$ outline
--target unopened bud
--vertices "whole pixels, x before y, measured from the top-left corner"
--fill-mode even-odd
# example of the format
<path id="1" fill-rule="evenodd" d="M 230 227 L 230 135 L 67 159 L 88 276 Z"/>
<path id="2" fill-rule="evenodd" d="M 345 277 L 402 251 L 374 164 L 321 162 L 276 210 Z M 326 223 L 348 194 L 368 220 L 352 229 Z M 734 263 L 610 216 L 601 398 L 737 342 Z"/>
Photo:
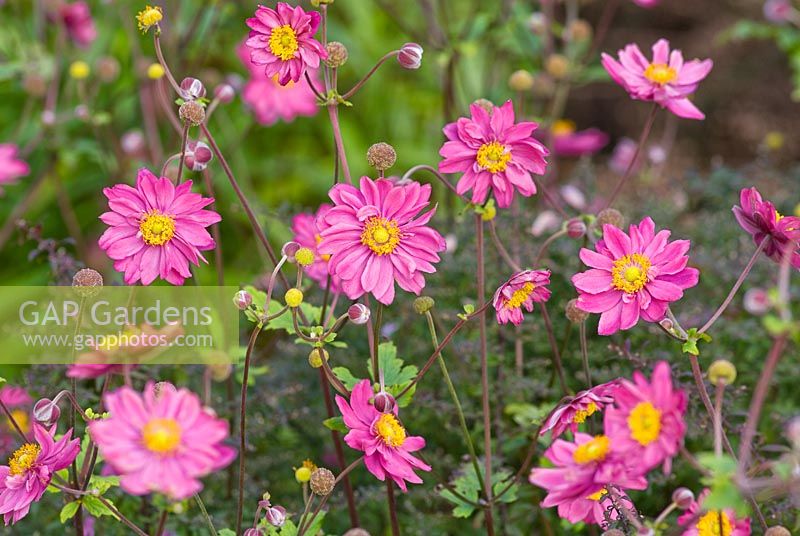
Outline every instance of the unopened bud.
<path id="1" fill-rule="evenodd" d="M 286 520 L 286 512 L 284 508 L 280 506 L 271 506 L 266 508 L 265 517 L 269 524 L 275 527 L 282 527 Z"/>
<path id="2" fill-rule="evenodd" d="M 213 153 L 209 147 L 205 142 L 197 140 L 189 140 L 186 145 L 184 157 L 184 163 L 189 170 L 196 171 L 201 171 L 205 169 L 213 157 Z"/>
<path id="3" fill-rule="evenodd" d="M 547 22 L 545 17 L 543 13 L 539 12 L 535 12 L 529 17 L 528 22 L 528 27 L 532 33 L 537 34 L 542 34 L 546 30 L 547 26 Z"/>
<path id="4" fill-rule="evenodd" d="M 665 330 L 669 332 L 673 331 L 674 325 L 674 324 L 672 320 L 668 318 L 663 318 L 659 323 L 660 326 Z"/>
<path id="5" fill-rule="evenodd" d="M 226 380 L 229 378 L 232 371 L 232 366 L 228 363 L 216 363 L 208 366 L 209 371 L 212 379 L 217 382 L 221 382 Z"/>
<path id="6" fill-rule="evenodd" d="M 529 72 L 525 70 L 517 70 L 510 75 L 508 82 L 510 89 L 514 91 L 523 92 L 529 91 L 533 88 L 534 80 L 533 75 Z"/>
<path id="7" fill-rule="evenodd" d="M 431 297 L 427 296 L 420 296 L 415 299 L 413 303 L 414 310 L 419 314 L 424 314 L 432 309 L 435 305 L 435 301 Z"/>
<path id="8" fill-rule="evenodd" d="M 231 102 L 235 96 L 235 88 L 230 84 L 224 83 L 216 86 L 214 90 L 214 95 L 217 100 L 221 103 L 226 104 Z"/>
<path id="9" fill-rule="evenodd" d="M 85 104 L 80 104 L 75 107 L 73 111 L 75 118 L 85 122 L 89 120 L 91 116 L 90 112 L 88 108 Z"/>
<path id="10" fill-rule="evenodd" d="M 395 397 L 383 390 L 373 396 L 372 403 L 374 408 L 381 413 L 390 413 L 394 410 L 396 403 Z"/>
<path id="11" fill-rule="evenodd" d="M 132 130 L 124 133 L 120 140 L 120 145 L 123 152 L 129 156 L 136 155 L 142 152 L 145 147 L 145 140 L 141 131 L 137 130 Z"/>
<path id="12" fill-rule="evenodd" d="M 573 299 L 568 302 L 566 306 L 565 315 L 570 322 L 575 324 L 579 324 L 583 322 L 588 318 L 589 314 L 578 307 L 577 303 L 578 299 Z"/>
<path id="13" fill-rule="evenodd" d="M 565 78 L 569 74 L 570 66 L 569 60 L 564 56 L 560 54 L 552 54 L 545 60 L 545 69 L 548 74 L 557 80 Z"/>
<path id="14" fill-rule="evenodd" d="M 56 423 L 60 416 L 60 408 L 49 399 L 43 398 L 36 402 L 32 412 L 33 418 L 36 422 L 45 427 L 49 427 Z"/>
<path id="15" fill-rule="evenodd" d="M 708 370 L 708 375 L 710 383 L 715 386 L 722 382 L 726 385 L 730 385 L 734 383 L 737 375 L 736 367 L 730 361 L 724 360 L 715 360 L 710 366 Z"/>
<path id="16" fill-rule="evenodd" d="M 119 74 L 120 68 L 119 62 L 113 57 L 109 56 L 101 57 L 97 62 L 97 74 L 101 81 L 106 82 L 110 82 L 115 80 Z"/>
<path id="17" fill-rule="evenodd" d="M 329 355 L 328 351 L 323 348 L 315 348 L 309 353 L 308 357 L 308 361 L 309 365 L 313 368 L 318 368 L 322 367 L 323 363 L 322 358 L 324 358 L 326 362 L 329 360 Z"/>
<path id="18" fill-rule="evenodd" d="M 252 303 L 252 295 L 248 291 L 244 290 L 239 290 L 234 296 L 233 301 L 236 307 L 240 310 L 246 310 Z"/>
<path id="19" fill-rule="evenodd" d="M 205 97 L 206 93 L 206 89 L 201 81 L 195 78 L 187 77 L 180 82 L 180 89 L 182 90 L 184 99 L 189 99 L 193 100 Z"/>
<path id="20" fill-rule="evenodd" d="M 367 152 L 367 161 L 370 166 L 380 171 L 384 171 L 390 168 L 395 164 L 397 156 L 394 148 L 387 143 L 380 142 L 370 146 Z"/>
<path id="21" fill-rule="evenodd" d="M 759 316 L 766 314 L 769 310 L 771 305 L 768 293 L 763 288 L 750 288 L 745 293 L 743 299 L 743 303 L 745 310 L 751 314 Z"/>
<path id="22" fill-rule="evenodd" d="M 423 54 L 423 49 L 419 44 L 413 43 L 407 43 L 402 46 L 398 55 L 398 61 L 403 68 L 410 69 L 416 69 L 420 68 Z"/>
<path id="23" fill-rule="evenodd" d="M 100 273 L 90 268 L 85 268 L 78 271 L 73 278 L 72 285 L 76 292 L 83 297 L 90 297 L 99 293 L 103 285 L 103 279 Z"/>
<path id="24" fill-rule="evenodd" d="M 357 325 L 361 325 L 366 324 L 369 320 L 371 314 L 370 309 L 366 306 L 359 303 L 351 305 L 348 309 L 348 317 L 351 322 Z"/>
<path id="25" fill-rule="evenodd" d="M 800 449 L 800 415 L 791 419 L 787 424 L 785 428 L 785 435 L 794 446 L 796 449 Z"/>
<path id="26" fill-rule="evenodd" d="M 567 33 L 570 39 L 574 41 L 581 42 L 589 40 L 592 35 L 592 27 L 588 22 L 582 19 L 576 19 L 570 23 L 567 29 Z"/>
<path id="27" fill-rule="evenodd" d="M 192 100 L 187 100 L 179 107 L 179 117 L 184 122 L 196 126 L 202 124 L 205 118 L 205 108 L 199 102 Z"/>
<path id="28" fill-rule="evenodd" d="M 154 396 L 156 400 L 160 399 L 166 392 L 177 393 L 177 388 L 170 382 L 166 381 L 157 382 L 154 386 Z"/>
<path id="29" fill-rule="evenodd" d="M 570 238 L 577 239 L 582 238 L 586 234 L 587 228 L 585 223 L 581 219 L 577 218 L 571 218 L 567 223 L 566 228 L 567 234 Z"/>
<path id="30" fill-rule="evenodd" d="M 481 215 L 482 221 L 493 221 L 497 214 L 497 209 L 492 199 L 491 198 L 483 208 Z"/>
<path id="31" fill-rule="evenodd" d="M 42 112 L 41 116 L 41 120 L 43 125 L 49 127 L 55 125 L 57 117 L 54 111 L 50 109 L 47 109 Z"/>
<path id="32" fill-rule="evenodd" d="M 253 527 L 246 529 L 243 534 L 243 536 L 263 536 L 263 532 L 260 529 Z"/>
<path id="33" fill-rule="evenodd" d="M 336 68 L 343 66 L 346 62 L 348 58 L 348 51 L 345 45 L 340 42 L 332 41 L 326 44 L 326 49 L 328 56 L 325 62 L 329 67 Z"/>
<path id="34" fill-rule="evenodd" d="M 686 510 L 690 508 L 695 499 L 694 493 L 689 489 L 685 487 L 680 487 L 675 489 L 672 495 L 672 500 L 677 506 L 681 510 Z"/>
<path id="35" fill-rule="evenodd" d="M 769 527 L 766 531 L 764 536 L 791 536 L 791 532 L 783 526 L 776 525 L 776 526 Z"/>
<path id="36" fill-rule="evenodd" d="M 325 496 L 331 493 L 335 485 L 335 477 L 331 471 L 324 467 L 320 467 L 313 471 L 310 478 L 309 485 L 313 493 L 321 496 Z"/>
<path id="37" fill-rule="evenodd" d="M 284 244 L 281 250 L 282 255 L 286 257 L 289 262 L 294 262 L 296 252 L 301 248 L 300 244 L 294 241 L 291 241 Z"/>
<path id="38" fill-rule="evenodd" d="M 534 77 L 534 82 L 532 90 L 534 95 L 538 97 L 549 97 L 555 92 L 555 84 L 552 78 L 545 74 L 539 74 Z"/>
<path id="39" fill-rule="evenodd" d="M 603 225 L 608 224 L 620 228 L 624 225 L 624 217 L 619 211 L 613 208 L 607 208 L 598 213 L 596 223 L 601 230 Z"/>

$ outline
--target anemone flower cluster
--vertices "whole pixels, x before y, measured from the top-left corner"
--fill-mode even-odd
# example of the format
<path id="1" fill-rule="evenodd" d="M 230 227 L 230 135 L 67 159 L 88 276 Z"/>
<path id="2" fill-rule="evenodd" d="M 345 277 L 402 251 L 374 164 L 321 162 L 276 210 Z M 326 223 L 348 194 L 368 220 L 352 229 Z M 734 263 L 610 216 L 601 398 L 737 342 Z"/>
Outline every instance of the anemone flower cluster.
<path id="1" fill-rule="evenodd" d="M 317 224 L 317 220 L 322 217 L 333 207 L 329 204 L 322 204 L 315 214 L 309 213 L 301 213 L 294 216 L 292 223 L 293 240 L 302 246 L 311 250 L 314 254 L 314 262 L 310 265 L 305 267 L 304 272 L 307 276 L 324 288 L 328 285 L 328 278 L 330 278 L 330 290 L 337 293 L 340 291 L 341 281 L 337 276 L 329 275 L 328 264 L 331 256 L 327 254 L 323 255 L 318 250 L 318 246 L 322 240 Z"/>
<path id="2" fill-rule="evenodd" d="M 496 311 L 496 321 L 501 325 L 510 322 L 517 326 L 523 322 L 523 308 L 529 312 L 533 311 L 534 303 L 546 302 L 552 293 L 547 287 L 550 282 L 550 272 L 546 270 L 525 270 L 515 274 L 497 289 L 493 298 L 493 305 Z"/>
<path id="3" fill-rule="evenodd" d="M 755 187 L 741 189 L 740 196 L 740 205 L 733 207 L 734 216 L 743 229 L 749 233 L 757 245 L 761 245 L 764 240 L 769 240 L 763 247 L 764 254 L 779 264 L 785 255 L 789 255 L 792 266 L 800 271 L 800 217 L 790 216 L 784 216 L 778 212 L 773 204 L 769 201 L 763 200 L 761 195 Z"/>

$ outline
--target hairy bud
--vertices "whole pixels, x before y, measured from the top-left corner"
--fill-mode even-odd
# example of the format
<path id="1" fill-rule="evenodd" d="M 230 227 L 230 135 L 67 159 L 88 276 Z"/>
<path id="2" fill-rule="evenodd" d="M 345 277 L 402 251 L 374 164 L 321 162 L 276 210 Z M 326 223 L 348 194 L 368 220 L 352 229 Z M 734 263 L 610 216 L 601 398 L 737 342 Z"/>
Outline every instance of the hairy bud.
<path id="1" fill-rule="evenodd" d="M 313 471 L 310 478 L 309 485 L 313 493 L 317 495 L 324 496 L 330 494 L 334 487 L 335 483 L 335 477 L 331 471 L 324 467 L 320 467 Z"/>
<path id="2" fill-rule="evenodd" d="M 611 208 L 607 208 L 598 213 L 596 223 L 601 230 L 603 225 L 608 224 L 621 228 L 624 224 L 624 217 L 618 210 Z"/>
<path id="3" fill-rule="evenodd" d="M 205 116 L 205 108 L 199 102 L 192 100 L 187 100 L 179 107 L 179 116 L 182 121 L 196 127 L 204 122 Z"/>
<path id="4" fill-rule="evenodd" d="M 245 310 L 251 305 L 253 300 L 251 294 L 245 290 L 239 290 L 234 296 L 233 301 L 236 307 L 240 310 Z"/>
<path id="5" fill-rule="evenodd" d="M 326 44 L 326 49 L 328 56 L 325 62 L 329 67 L 336 68 L 343 66 L 346 62 L 348 58 L 348 51 L 346 47 L 343 43 L 336 41 L 332 41 Z"/>
<path id="6" fill-rule="evenodd" d="M 323 363 L 322 358 L 324 358 L 326 362 L 329 360 L 329 355 L 328 351 L 323 348 L 315 348 L 308 354 L 308 359 L 309 365 L 313 368 L 318 368 L 322 367 Z"/>
<path id="7" fill-rule="evenodd" d="M 90 268 L 85 268 L 78 271 L 73 277 L 72 286 L 79 295 L 83 297 L 90 297 L 99 293 L 101 287 L 103 287 L 103 279 L 101 274 Z"/>
<path id="8" fill-rule="evenodd" d="M 534 78 L 532 74 L 525 70 L 517 70 L 510 75 L 508 82 L 510 89 L 514 91 L 523 92 L 531 90 L 534 84 Z"/>
<path id="9" fill-rule="evenodd" d="M 730 385 L 734 383 L 737 376 L 736 366 L 728 360 L 715 360 L 710 366 L 708 370 L 708 375 L 710 383 L 715 386 L 722 382 L 726 385 Z"/>
<path id="10" fill-rule="evenodd" d="M 566 306 L 565 315 L 569 321 L 575 324 L 579 324 L 583 322 L 588 318 L 589 315 L 590 314 L 578 308 L 577 303 L 577 299 L 573 299 L 568 302 Z"/>
<path id="11" fill-rule="evenodd" d="M 545 60 L 545 69 L 548 74 L 557 80 L 565 78 L 569 74 L 570 68 L 570 62 L 566 57 L 560 54 L 552 54 Z"/>
<path id="12" fill-rule="evenodd" d="M 766 536 L 791 536 L 791 532 L 783 526 L 776 525 L 768 528 L 764 534 Z"/>
<path id="13" fill-rule="evenodd" d="M 370 146 L 367 152 L 367 161 L 370 166 L 380 171 L 384 171 L 390 168 L 395 164 L 397 156 L 395 149 L 389 144 L 384 142 L 380 142 Z"/>
<path id="14" fill-rule="evenodd" d="M 414 300 L 413 305 L 415 311 L 419 314 L 424 314 L 432 309 L 435 305 L 435 301 L 431 297 L 427 296 L 420 296 Z"/>

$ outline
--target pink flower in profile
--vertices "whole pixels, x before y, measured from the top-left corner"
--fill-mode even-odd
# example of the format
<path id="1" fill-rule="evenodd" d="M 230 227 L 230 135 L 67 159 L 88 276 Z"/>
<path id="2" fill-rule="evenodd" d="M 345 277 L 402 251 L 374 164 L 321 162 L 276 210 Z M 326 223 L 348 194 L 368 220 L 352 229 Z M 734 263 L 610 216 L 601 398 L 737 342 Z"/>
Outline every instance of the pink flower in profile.
<path id="1" fill-rule="evenodd" d="M 0 144 L 0 185 L 15 183 L 18 178 L 27 175 L 30 171 L 30 167 L 25 161 L 18 158 L 18 147 L 13 144 Z"/>
<path id="2" fill-rule="evenodd" d="M 606 409 L 604 424 L 605 433 L 610 436 L 617 450 L 626 456 L 636 460 L 642 473 L 662 463 L 666 474 L 671 470 L 671 458 L 677 454 L 683 443 L 686 427 L 683 416 L 687 407 L 687 398 L 683 390 L 673 388 L 670 366 L 667 362 L 661 361 L 656 364 L 650 381 L 638 371 L 633 373 L 633 382 L 623 379 L 613 394 L 614 405 Z"/>
<path id="3" fill-rule="evenodd" d="M 648 8 L 650 8 L 656 6 L 661 1 L 659 0 L 632 0 L 634 3 L 641 7 Z"/>
<path id="4" fill-rule="evenodd" d="M 293 7 L 284 2 L 278 2 L 275 10 L 264 6 L 258 7 L 253 18 L 247 19 L 246 23 L 252 29 L 245 43 L 250 50 L 251 61 L 257 65 L 263 65 L 266 76 L 270 78 L 277 75 L 279 84 L 286 85 L 289 81 L 298 82 L 308 68 L 314 69 L 319 68 L 320 60 L 328 58 L 326 50 L 314 37 L 321 21 L 320 14 L 314 11 L 306 12 L 299 6 Z"/>
<path id="5" fill-rule="evenodd" d="M 68 34 L 75 44 L 81 47 L 86 47 L 92 43 L 97 37 L 97 31 L 88 4 L 83 0 L 74 2 L 62 4 L 60 8 L 60 14 Z"/>
<path id="6" fill-rule="evenodd" d="M 792 5 L 791 0 L 765 0 L 763 7 L 763 12 L 764 16 L 768 21 L 779 24 L 785 23 L 797 18 L 798 14 Z"/>
<path id="7" fill-rule="evenodd" d="M 553 139 L 553 153 L 558 156 L 567 157 L 577 157 L 594 154 L 599 151 L 608 144 L 609 138 L 607 134 L 596 128 L 593 128 L 577 131 L 575 123 L 569 120 L 559 120 L 554 122 L 551 128 L 551 132 Z"/>
<path id="8" fill-rule="evenodd" d="M 365 379 L 358 382 L 352 390 L 349 402 L 341 396 L 336 396 L 337 405 L 349 430 L 344 440 L 351 448 L 364 452 L 365 467 L 379 480 L 384 481 L 387 476 L 393 480 L 401 490 L 407 491 L 406 482 L 421 484 L 423 480 L 415 473 L 415 469 L 429 472 L 432 468 L 411 454 L 425 447 L 425 439 L 419 436 L 408 436 L 406 430 L 397 418 L 398 410 L 396 404 L 390 413 L 381 413 L 370 403 L 374 395 L 371 382 Z"/>
<path id="9" fill-rule="evenodd" d="M 585 422 L 587 418 L 600 411 L 607 405 L 613 402 L 613 393 L 617 386 L 617 380 L 598 385 L 590 389 L 579 392 L 574 397 L 569 397 L 550 413 L 541 427 L 540 436 L 550 431 L 553 441 L 569 428 L 574 435 L 578 429 L 578 425 Z"/>
<path id="10" fill-rule="evenodd" d="M 606 486 L 612 485 L 624 489 L 646 489 L 647 481 L 643 475 L 632 470 L 637 460 L 626 459 L 617 455 L 613 449 L 613 439 L 605 435 L 592 436 L 578 432 L 573 443 L 558 438 L 543 455 L 555 466 L 551 468 L 533 468 L 528 479 L 531 483 L 548 491 L 547 495 L 540 505 L 544 508 L 557 506 L 559 516 L 573 523 L 581 522 L 598 523 L 604 522 L 603 509 L 599 503 L 607 493 Z"/>
<path id="11" fill-rule="evenodd" d="M 699 84 L 708 74 L 713 67 L 713 63 L 710 59 L 685 62 L 680 50 L 674 50 L 670 53 L 669 41 L 661 39 L 653 45 L 653 58 L 652 63 L 646 59 L 637 45 L 631 43 L 618 52 L 619 62 L 606 53 L 602 54 L 602 64 L 611 77 L 629 93 L 632 98 L 637 100 L 652 101 L 682 118 L 695 119 L 705 119 L 704 114 L 687 98 L 695 92 Z"/>
<path id="12" fill-rule="evenodd" d="M 760 245 L 764 239 L 769 240 L 763 250 L 766 255 L 776 262 L 780 263 L 784 255 L 791 251 L 791 265 L 800 270 L 800 225 L 800 218 L 793 216 L 782 216 L 771 202 L 763 200 L 756 187 L 742 189 L 740 193 L 740 205 L 732 208 L 735 217 L 744 230 L 751 234 L 756 245 Z"/>
<path id="13" fill-rule="evenodd" d="M 317 219 L 322 217 L 333 207 L 329 204 L 321 204 L 316 214 L 308 213 L 297 214 L 292 221 L 293 240 L 302 246 L 311 250 L 314 254 L 314 263 L 305 267 L 304 273 L 319 284 L 322 288 L 326 288 L 329 275 L 328 264 L 331 256 L 320 254 L 318 250 L 318 246 L 322 240 L 317 223 Z M 330 275 L 331 279 L 330 287 L 332 292 L 339 292 L 341 283 L 338 277 Z"/>
<path id="14" fill-rule="evenodd" d="M 457 190 L 460 195 L 472 190 L 471 203 L 483 204 L 491 191 L 501 208 L 510 206 L 516 189 L 526 198 L 536 193 L 536 187 L 530 173 L 541 175 L 545 174 L 547 149 L 532 136 L 539 124 L 532 122 L 515 123 L 513 104 L 509 99 L 503 106 L 493 108 L 491 113 L 476 103 L 470 106 L 471 116 L 446 125 L 443 130 L 447 140 L 438 153 L 444 158 L 439 164 L 439 171 L 443 173 L 464 173 L 457 184 Z"/>
<path id="15" fill-rule="evenodd" d="M 26 434 L 30 431 L 31 414 L 31 407 L 33 400 L 25 388 L 17 386 L 5 385 L 0 390 L 0 400 L 10 412 L 14 421 L 23 433 Z M 10 419 L 3 418 L 0 424 L 0 453 L 6 453 L 10 451 L 14 445 L 16 440 L 16 431 Z"/>
<path id="16" fill-rule="evenodd" d="M 282 120 L 287 123 L 293 121 L 296 116 L 314 116 L 319 110 L 315 95 L 307 83 L 296 83 L 289 81 L 284 85 L 278 84 L 277 75 L 268 77 L 262 68 L 254 64 L 250 59 L 249 49 L 243 43 L 237 50 L 240 58 L 250 73 L 250 78 L 242 90 L 242 99 L 252 111 L 256 119 L 260 124 L 268 126 Z M 313 83 L 319 85 L 319 69 L 309 69 L 308 74 Z"/>
<path id="17" fill-rule="evenodd" d="M 750 518 L 738 519 L 734 511 L 729 509 L 721 511 L 712 509 L 695 520 L 697 513 L 703 512 L 702 504 L 710 493 L 710 489 L 703 489 L 697 501 L 693 501 L 689 508 L 678 519 L 678 525 L 685 526 L 693 521 L 693 525 L 683 532 L 681 536 L 714 536 L 718 535 L 731 536 L 751 536 Z"/>
<path id="18" fill-rule="evenodd" d="M 101 215 L 100 219 L 110 226 L 100 238 L 98 244 L 114 262 L 114 269 L 124 273 L 125 284 L 133 284 L 139 281 L 148 286 L 158 277 L 176 285 L 182 285 L 185 279 L 191 276 L 189 264 L 199 265 L 199 260 L 207 262 L 200 252 L 215 248 L 215 242 L 205 228 L 220 221 L 221 217 L 216 212 L 202 209 L 215 201 L 191 192 L 192 181 L 186 181 L 176 186 L 167 178 L 158 178 L 147 169 L 141 168 L 138 173 L 136 188 L 121 183 L 102 191 L 108 199 L 110 211 Z"/>
<path id="19" fill-rule="evenodd" d="M 547 287 L 550 282 L 550 270 L 525 270 L 515 274 L 497 289 L 493 298 L 493 305 L 496 311 L 496 319 L 499 325 L 510 322 L 517 326 L 523 322 L 523 307 L 529 312 L 533 311 L 534 303 L 546 302 L 552 293 Z"/>
<path id="20" fill-rule="evenodd" d="M 228 465 L 236 456 L 236 450 L 223 444 L 229 433 L 227 421 L 216 417 L 211 410 L 203 407 L 197 395 L 185 389 L 176 389 L 170 385 L 156 391 L 156 385 L 149 381 L 142 395 L 128 387 L 123 387 L 104 396 L 103 400 L 110 413 L 110 418 L 92 421 L 89 425 L 89 432 L 104 459 L 121 478 L 120 485 L 126 492 L 136 495 L 143 495 L 154 492 L 162 493 L 174 500 L 186 499 L 203 489 L 199 479 Z"/>
<path id="21" fill-rule="evenodd" d="M 49 485 L 54 473 L 69 466 L 76 457 L 80 449 L 80 438 L 72 439 L 72 429 L 63 435 L 58 441 L 54 441 L 55 426 L 48 430 L 35 422 L 33 429 L 35 442 L 26 443 L 16 450 L 6 465 L 0 466 L 0 514 L 4 515 L 5 525 L 14 524 L 26 516 L 32 503 L 39 501 Z"/>
<path id="22" fill-rule="evenodd" d="M 584 248 L 580 252 L 580 258 L 590 269 L 572 276 L 572 281 L 579 293 L 577 307 L 585 312 L 601 314 L 598 330 L 599 335 L 610 335 L 620 330 L 626 330 L 636 325 L 640 317 L 649 322 L 658 322 L 664 318 L 668 304 L 681 298 L 684 290 L 698 284 L 699 270 L 687 266 L 690 242 L 686 240 L 667 242 L 671 231 L 663 230 L 655 234 L 653 220 L 646 216 L 638 225 L 630 225 L 629 235 L 612 225 L 603 225 L 603 239 L 597 242 L 594 251 Z"/>
<path id="23" fill-rule="evenodd" d="M 403 290 L 419 294 L 425 285 L 424 273 L 435 273 L 434 263 L 440 260 L 438 254 L 446 248 L 445 239 L 427 224 L 435 213 L 435 207 L 422 215 L 417 214 L 429 205 L 431 186 L 412 181 L 399 186 L 387 179 L 374 180 L 362 176 L 359 190 L 350 184 L 337 184 L 328 193 L 335 206 L 317 217 L 317 225 L 322 239 L 317 248 L 318 254 L 329 255 L 328 268 L 331 274 L 340 278 L 342 291 L 352 300 L 370 292 L 382 304 L 391 304 L 395 296 L 395 281 Z"/>

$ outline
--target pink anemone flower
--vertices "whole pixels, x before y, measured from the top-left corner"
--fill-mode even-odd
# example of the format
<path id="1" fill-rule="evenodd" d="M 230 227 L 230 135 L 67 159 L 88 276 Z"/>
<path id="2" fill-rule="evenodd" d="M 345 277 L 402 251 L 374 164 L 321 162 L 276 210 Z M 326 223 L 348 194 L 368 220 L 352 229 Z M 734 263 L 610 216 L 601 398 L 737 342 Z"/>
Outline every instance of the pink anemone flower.
<path id="1" fill-rule="evenodd" d="M 32 503 L 40 500 L 51 481 L 53 474 L 69 466 L 76 457 L 80 449 L 80 438 L 72 439 L 72 429 L 56 441 L 53 437 L 57 427 L 52 427 L 49 431 L 37 423 L 33 423 L 34 441 L 26 443 L 16 450 L 6 465 L 0 466 L 0 514 L 4 515 L 5 525 L 14 524 L 26 516 Z"/>
<path id="2" fill-rule="evenodd" d="M 599 151 L 608 144 L 609 136 L 604 132 L 596 128 L 591 128 L 578 131 L 574 122 L 562 119 L 554 122 L 551 131 L 553 142 L 552 150 L 555 155 L 563 157 L 577 157 L 594 154 Z"/>
<path id="3" fill-rule="evenodd" d="M 438 253 L 446 249 L 445 239 L 427 224 L 435 213 L 435 207 L 418 217 L 418 213 L 429 205 L 431 186 L 412 181 L 399 186 L 387 179 L 374 180 L 362 176 L 359 190 L 350 184 L 337 184 L 328 193 L 335 205 L 317 218 L 317 224 L 321 238 L 317 251 L 322 255 L 331 255 L 327 265 L 331 274 L 340 278 L 342 291 L 352 300 L 370 292 L 382 304 L 391 304 L 395 296 L 395 281 L 403 290 L 419 294 L 425 285 L 424 274 L 436 272 L 433 263 L 440 261 Z"/>
<path id="4" fill-rule="evenodd" d="M 684 290 L 698 284 L 699 270 L 687 266 L 690 242 L 686 240 L 667 241 L 671 231 L 663 230 L 655 234 L 653 220 L 646 216 L 638 225 L 630 225 L 629 235 L 612 225 L 603 225 L 603 239 L 595 244 L 596 251 L 581 248 L 580 259 L 591 269 L 573 276 L 572 281 L 579 293 L 577 307 L 585 312 L 601 314 L 598 330 L 599 335 L 610 335 L 619 330 L 626 330 L 636 325 L 640 317 L 649 322 L 658 322 L 664 318 L 668 304 L 681 298 Z"/>
<path id="5" fill-rule="evenodd" d="M 617 380 L 598 385 L 590 389 L 582 391 L 564 401 L 550 413 L 540 429 L 540 436 L 550 431 L 553 441 L 569 428 L 574 435 L 578 429 L 578 424 L 584 423 L 587 418 L 600 411 L 607 405 L 613 402 L 613 394 L 618 384 Z"/>
<path id="6" fill-rule="evenodd" d="M 60 14 L 69 36 L 75 44 L 81 47 L 87 47 L 97 38 L 97 30 L 88 4 L 83 0 L 74 2 L 62 4 L 60 8 Z"/>
<path id="7" fill-rule="evenodd" d="M 604 53 L 602 57 L 602 64 L 613 80 L 623 87 L 634 100 L 652 101 L 682 118 L 695 119 L 705 119 L 704 114 L 687 98 L 695 92 L 699 84 L 708 74 L 713 67 L 713 63 L 710 59 L 685 62 L 680 50 L 674 50 L 670 53 L 669 41 L 661 39 L 652 46 L 653 58 L 652 63 L 646 59 L 637 45 L 631 43 L 618 52 L 619 61 Z"/>
<path id="8" fill-rule="evenodd" d="M 125 284 L 133 284 L 141 280 L 142 284 L 149 285 L 158 277 L 176 285 L 182 285 L 186 277 L 191 277 L 190 264 L 199 265 L 199 260 L 207 262 L 200 252 L 215 248 L 215 242 L 205 228 L 220 221 L 221 217 L 216 212 L 202 209 L 215 201 L 191 192 L 192 181 L 186 181 L 176 186 L 167 178 L 159 178 L 143 167 L 138 174 L 135 188 L 125 184 L 118 184 L 102 191 L 108 199 L 110 211 L 101 215 L 100 219 L 110 226 L 100 238 L 98 244 L 114 262 L 114 268 L 124 273 Z"/>
<path id="9" fill-rule="evenodd" d="M 715 536 L 719 535 L 730 536 L 751 536 L 750 518 L 737 518 L 734 510 L 713 510 L 707 511 L 698 518 L 694 519 L 697 514 L 704 511 L 702 505 L 705 499 L 710 493 L 710 489 L 704 489 L 699 496 L 697 501 L 693 501 L 689 508 L 678 519 L 678 525 L 685 526 L 693 520 L 693 524 L 683 532 L 681 536 Z"/>
<path id="10" fill-rule="evenodd" d="M 349 430 L 344 440 L 351 448 L 364 452 L 365 467 L 379 480 L 384 481 L 387 476 L 393 480 L 401 490 L 407 491 L 406 482 L 421 484 L 423 480 L 415 473 L 415 469 L 429 472 L 432 468 L 411 454 L 425 447 L 425 439 L 419 436 L 409 436 L 398 418 L 398 406 L 394 406 L 392 412 L 380 413 L 371 402 L 374 396 L 371 382 L 365 379 L 358 382 L 352 390 L 349 402 L 341 396 L 336 396 L 337 405 Z"/>
<path id="11" fill-rule="evenodd" d="M 18 158 L 19 151 L 17 146 L 13 144 L 4 143 L 0 145 L 0 185 L 9 184 L 13 184 L 19 178 L 29 174 L 30 170 L 29 166 L 25 161 Z"/>
<path id="12" fill-rule="evenodd" d="M 322 238 L 316 221 L 325 215 L 331 208 L 331 204 L 322 204 L 315 214 L 309 213 L 300 213 L 293 217 L 292 224 L 293 240 L 302 246 L 311 250 L 314 254 L 314 263 L 304 268 L 304 273 L 324 289 L 330 276 L 330 290 L 339 293 L 341 282 L 338 277 L 329 275 L 328 264 L 331 256 L 327 254 L 322 254 L 317 250 Z"/>
<path id="13" fill-rule="evenodd" d="M 534 303 L 546 302 L 550 298 L 551 292 L 547 287 L 550 282 L 550 270 L 525 270 L 515 274 L 497 289 L 493 298 L 493 305 L 496 311 L 496 319 L 499 325 L 510 322 L 517 326 L 523 322 L 523 307 L 529 312 L 533 311 Z"/>
<path id="14" fill-rule="evenodd" d="M 0 421 L 0 453 L 6 453 L 10 451 L 15 444 L 16 438 L 16 431 L 11 421 L 12 418 L 23 433 L 27 435 L 30 430 L 31 418 L 31 407 L 33 400 L 25 388 L 17 386 L 5 385 L 0 390 L 0 400 L 11 413 L 11 417 Z"/>
<path id="15" fill-rule="evenodd" d="M 298 82 L 308 68 L 315 69 L 319 67 L 320 61 L 327 58 L 327 51 L 314 37 L 321 21 L 320 14 L 314 11 L 306 12 L 299 6 L 294 7 L 284 2 L 278 2 L 275 10 L 264 6 L 258 6 L 254 17 L 247 19 L 246 23 L 252 29 L 245 43 L 250 50 L 251 61 L 257 65 L 263 65 L 267 77 L 271 78 L 277 75 L 279 84 L 284 85 L 291 81 Z"/>
<path id="16" fill-rule="evenodd" d="M 483 204 L 491 191 L 501 209 L 510 206 L 516 189 L 526 198 L 536 194 L 536 186 L 530 174 L 541 175 L 545 173 L 548 150 L 532 136 L 539 124 L 532 122 L 515 123 L 513 104 L 509 99 L 503 106 L 493 108 L 491 113 L 476 103 L 470 106 L 471 116 L 446 125 L 443 130 L 447 140 L 438 153 L 444 158 L 439 164 L 439 171 L 443 173 L 464 173 L 456 185 L 459 196 L 472 189 L 471 203 Z"/>
<path id="17" fill-rule="evenodd" d="M 768 239 L 763 249 L 764 253 L 774 261 L 780 263 L 786 253 L 791 255 L 790 263 L 800 271 L 800 218 L 793 216 L 782 216 L 771 202 L 763 200 L 756 187 L 742 189 L 740 193 L 740 205 L 732 208 L 735 217 L 744 230 L 751 234 L 755 243 L 759 246 L 763 240 Z"/>
<path id="18" fill-rule="evenodd" d="M 103 397 L 111 417 L 90 422 L 89 431 L 101 454 L 116 474 L 121 476 L 120 486 L 127 492 L 136 495 L 143 495 L 155 492 L 161 493 L 174 500 L 186 499 L 199 492 L 203 486 L 199 479 L 228 465 L 236 456 L 236 450 L 223 444 L 229 433 L 227 421 L 216 417 L 210 409 L 203 407 L 197 395 L 185 389 L 176 389 L 170 385 L 156 391 L 156 385 L 149 381 L 142 395 L 128 387 L 123 387 Z"/>

